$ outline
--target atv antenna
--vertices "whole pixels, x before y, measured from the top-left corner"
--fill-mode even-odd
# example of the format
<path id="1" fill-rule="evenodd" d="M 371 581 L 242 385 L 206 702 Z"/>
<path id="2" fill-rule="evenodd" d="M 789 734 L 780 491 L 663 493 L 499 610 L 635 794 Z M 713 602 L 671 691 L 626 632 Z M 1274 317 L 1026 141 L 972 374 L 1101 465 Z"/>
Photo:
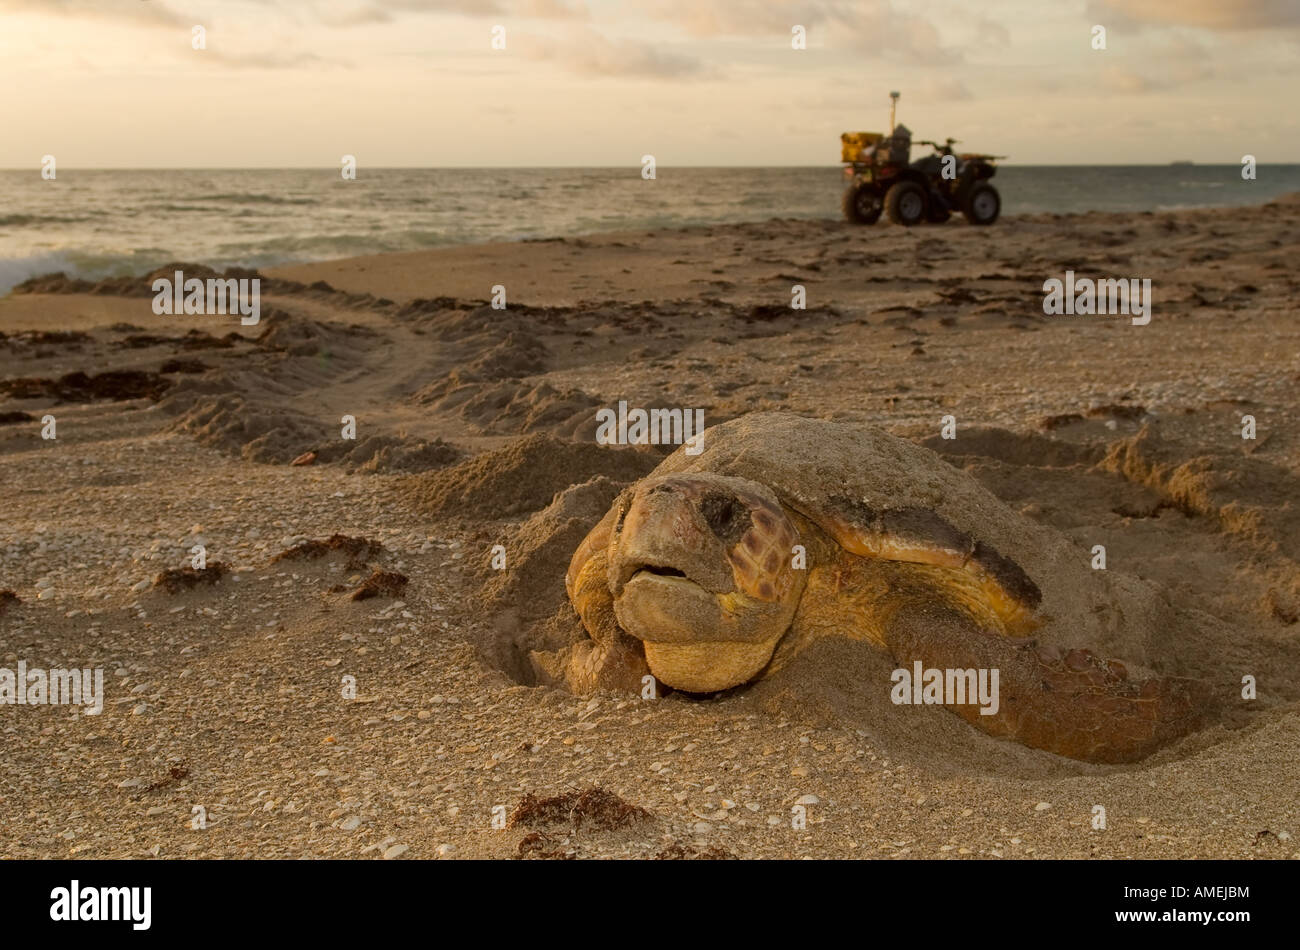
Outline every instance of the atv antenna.
<path id="1" fill-rule="evenodd" d="M 890 133 L 892 137 L 895 126 L 895 111 L 897 102 L 900 97 L 900 91 L 890 91 L 891 102 L 890 125 Z"/>

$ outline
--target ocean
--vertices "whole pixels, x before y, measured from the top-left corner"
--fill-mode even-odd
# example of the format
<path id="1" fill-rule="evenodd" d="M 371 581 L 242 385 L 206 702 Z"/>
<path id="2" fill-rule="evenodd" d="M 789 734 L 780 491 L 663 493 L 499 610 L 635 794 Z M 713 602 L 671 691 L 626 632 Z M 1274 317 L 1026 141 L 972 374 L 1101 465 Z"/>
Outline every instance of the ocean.
<path id="1" fill-rule="evenodd" d="M 605 231 L 755 221 L 777 217 L 838 219 L 843 178 L 840 167 L 748 168 L 659 168 L 656 180 L 642 180 L 639 167 L 587 169 L 370 169 L 362 166 L 355 181 L 344 181 L 337 169 L 200 170 L 59 170 L 56 181 L 43 180 L 38 169 L 0 171 L 0 294 L 30 276 L 55 271 L 91 279 L 144 272 L 171 261 L 255 267 L 456 244 L 580 235 Z M 1300 188 L 1300 165 L 1259 165 L 1257 181 L 1242 181 L 1240 165 L 1162 166 L 1003 166 L 994 181 L 1003 197 L 1003 215 L 1100 211 L 1132 212 L 1259 204 Z"/>

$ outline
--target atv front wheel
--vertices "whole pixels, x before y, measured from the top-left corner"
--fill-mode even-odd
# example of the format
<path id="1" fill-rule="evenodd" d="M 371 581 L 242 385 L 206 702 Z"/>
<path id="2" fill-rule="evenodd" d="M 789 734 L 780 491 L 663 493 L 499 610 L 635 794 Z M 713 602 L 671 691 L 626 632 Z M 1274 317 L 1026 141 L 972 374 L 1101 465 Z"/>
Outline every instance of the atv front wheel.
<path id="1" fill-rule="evenodd" d="M 910 181 L 901 181 L 891 187 L 885 198 L 885 210 L 890 220 L 896 224 L 910 227 L 919 224 L 927 218 L 928 206 L 924 189 L 917 183 Z"/>
<path id="2" fill-rule="evenodd" d="M 976 182 L 966 195 L 963 203 L 962 214 L 971 225 L 990 225 L 996 221 L 1000 213 L 1000 196 L 996 189 L 985 182 Z"/>
<path id="3" fill-rule="evenodd" d="M 849 184 L 842 196 L 842 211 L 846 220 L 852 224 L 863 225 L 871 225 L 877 221 L 883 209 L 883 203 L 877 189 L 870 183 L 860 181 Z"/>

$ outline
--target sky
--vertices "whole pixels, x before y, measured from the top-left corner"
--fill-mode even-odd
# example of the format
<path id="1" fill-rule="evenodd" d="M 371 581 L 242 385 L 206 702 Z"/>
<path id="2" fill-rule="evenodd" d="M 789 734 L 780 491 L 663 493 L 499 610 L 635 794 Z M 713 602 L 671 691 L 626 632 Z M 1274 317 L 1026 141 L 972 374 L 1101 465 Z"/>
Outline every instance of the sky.
<path id="1" fill-rule="evenodd" d="M 1300 0 L 564 0 L 0 0 L 0 82 L 7 93 L 1 113 L 0 168 L 37 168 L 48 154 L 63 168 L 327 167 L 352 154 L 360 167 L 635 166 L 652 154 L 658 166 L 827 165 L 838 163 L 841 131 L 888 129 L 889 91 L 900 90 L 899 117 L 918 138 L 957 137 L 967 149 L 1005 154 L 1016 164 L 1238 163 L 1249 153 L 1261 163 L 1300 161 Z M 791 48 L 795 26 L 804 28 L 806 49 Z M 193 49 L 194 27 L 203 27 L 206 49 Z M 1094 49 L 1096 26 L 1105 29 L 1105 49 Z"/>

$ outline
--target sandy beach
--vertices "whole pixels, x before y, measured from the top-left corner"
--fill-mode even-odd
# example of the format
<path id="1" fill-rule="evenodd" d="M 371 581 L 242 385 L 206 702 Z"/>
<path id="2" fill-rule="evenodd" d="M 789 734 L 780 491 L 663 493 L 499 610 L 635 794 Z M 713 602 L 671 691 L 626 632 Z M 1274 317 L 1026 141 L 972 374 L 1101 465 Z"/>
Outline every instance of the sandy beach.
<path id="1" fill-rule="evenodd" d="M 56 706 L 9 709 L 1 719 L 0 852 L 4 857 L 675 858 L 1300 858 L 1300 508 L 1299 195 L 1245 209 L 1007 217 L 995 227 L 854 228 L 839 221 L 786 220 L 458 247 L 271 268 L 261 272 L 261 319 L 154 314 L 151 275 L 94 282 L 52 276 L 30 280 L 0 300 L 0 591 L 0 667 L 103 668 L 103 712 Z M 886 429 L 969 474 L 1005 504 L 1076 545 L 1081 559 L 1103 544 L 1108 571 L 1151 593 L 1162 618 L 1126 617 L 1108 648 L 1149 669 L 1207 680 L 1231 694 L 1253 676 L 1258 696 L 1231 703 L 1201 729 L 1131 766 L 1087 764 L 986 736 L 942 708 L 899 708 L 862 685 L 893 662 L 860 642 L 828 641 L 787 675 L 712 696 L 577 695 L 536 681 L 527 652 L 573 632 L 563 579 L 569 556 L 621 488 L 651 471 L 672 447 L 596 445 L 596 410 L 618 405 L 701 408 L 709 426 L 765 409 Z M 1043 315 L 1043 282 L 1067 274 L 1151 279 L 1151 317 Z M 183 261 L 157 273 L 211 274 Z M 794 286 L 806 289 L 806 309 L 790 308 Z M 943 417 L 955 418 L 957 438 L 940 437 Z M 206 569 L 186 569 L 201 545 Z"/>

